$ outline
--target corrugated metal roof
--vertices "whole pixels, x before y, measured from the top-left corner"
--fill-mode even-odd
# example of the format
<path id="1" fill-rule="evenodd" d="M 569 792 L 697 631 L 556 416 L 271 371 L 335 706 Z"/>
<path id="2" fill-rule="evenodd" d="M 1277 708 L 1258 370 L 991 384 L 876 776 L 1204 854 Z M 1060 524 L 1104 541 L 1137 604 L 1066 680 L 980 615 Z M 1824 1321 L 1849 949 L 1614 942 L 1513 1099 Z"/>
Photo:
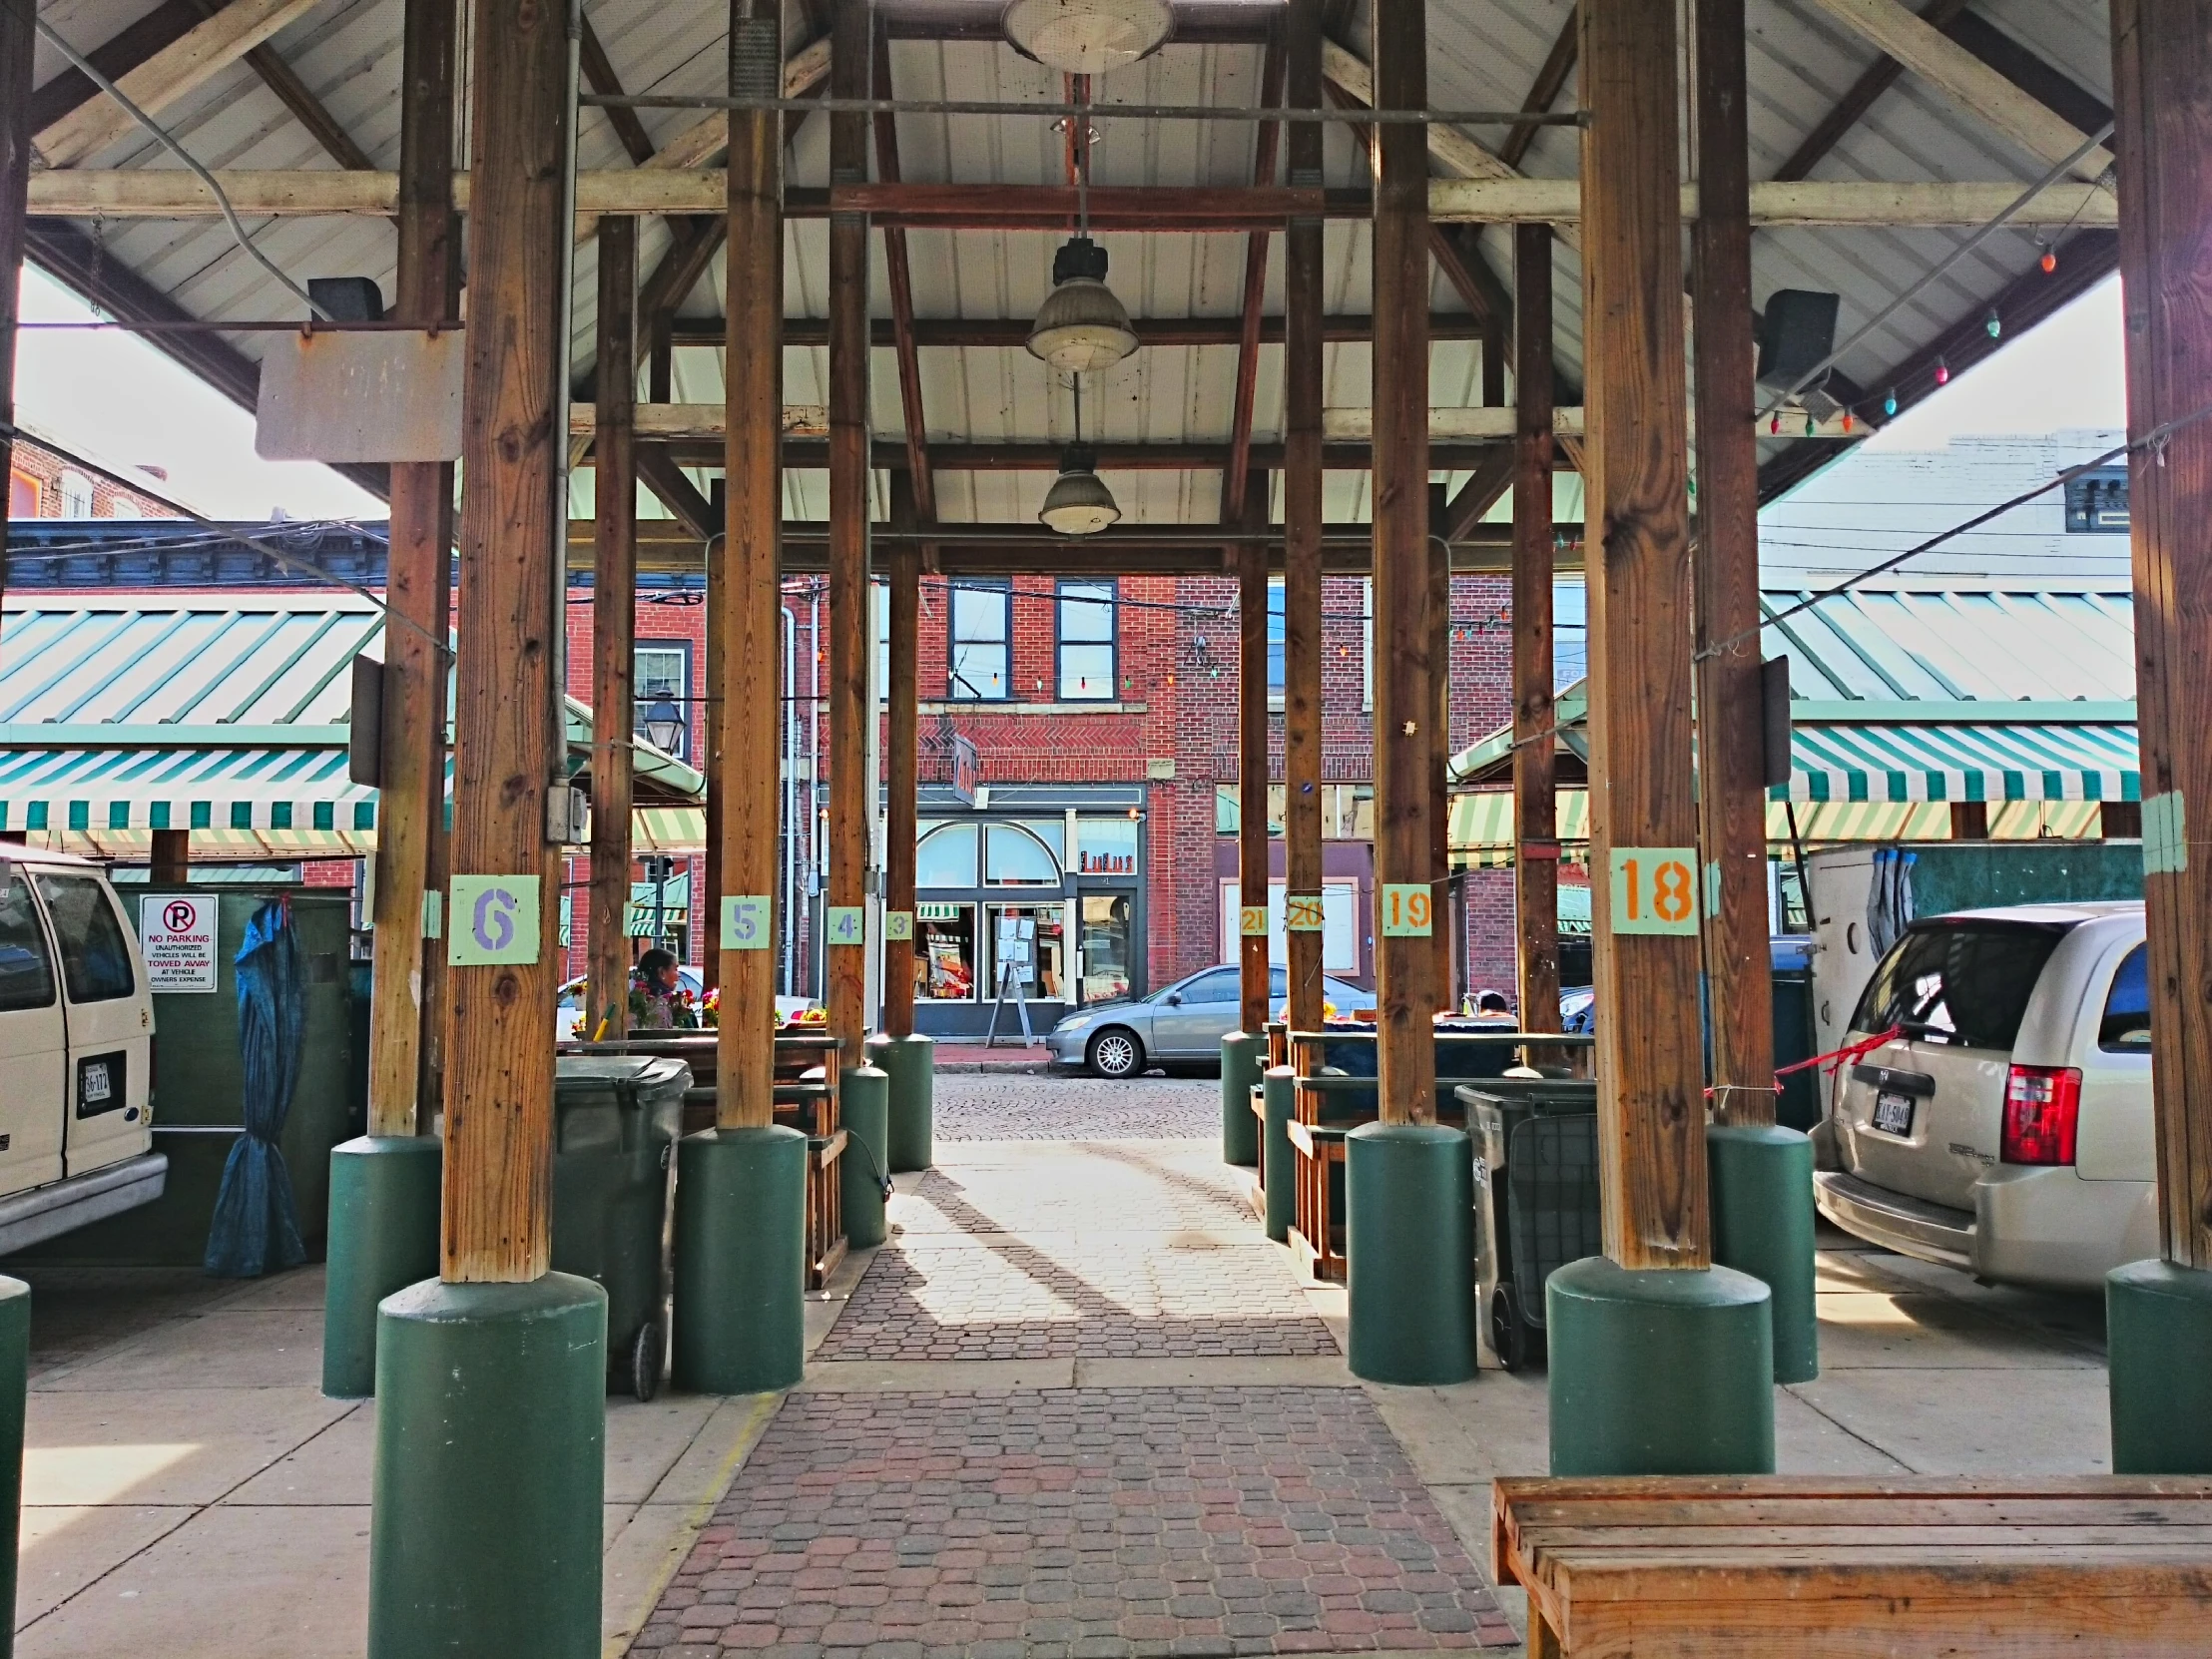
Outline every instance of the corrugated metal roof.
<path id="1" fill-rule="evenodd" d="M 1874 49 L 1807 0 L 1750 0 L 1752 174 L 1766 178 L 1875 59 Z M 1818 179 L 2029 180 L 2042 167 L 1938 92 L 1907 73 L 1814 171 Z M 396 165 L 401 0 L 327 0 L 276 36 L 274 45 L 379 167 Z M 1518 106 L 1569 10 L 1569 0 L 1430 0 L 1429 100 L 1440 107 Z M 1755 238 L 1754 299 L 1784 285 L 1838 290 L 1847 335 L 1957 245 L 1961 231 L 1787 230 Z M 1059 440 L 1069 435 L 1069 399 L 1021 349 L 968 347 L 923 353 L 923 398 L 932 438 Z M 103 251 L 204 316 L 290 316 L 298 306 L 235 248 L 219 220 L 116 223 L 99 230 Z M 1237 350 L 1222 347 L 1148 350 L 1101 379 L 1086 402 L 1106 438 L 1220 440 L 1229 435 Z M 925 317 L 1027 317 L 1046 291 L 1053 237 L 1040 234 L 913 232 L 916 312 Z M 587 8 L 627 91 L 711 93 L 724 77 L 727 8 L 717 0 L 669 0 L 649 7 L 604 0 Z M 204 163 L 229 168 L 320 168 L 329 160 L 243 62 L 162 114 Z M 1116 288 L 1139 316 L 1234 315 L 1240 305 L 1244 239 L 1240 236 L 1108 235 Z M 898 116 L 903 176 L 912 181 L 1037 184 L 1059 177 L 1060 140 L 1038 119 Z M 1251 125 L 1120 122 L 1102 109 L 1095 178 L 1102 184 L 1249 182 L 1255 133 Z M 2040 250 L 2026 234 L 1999 233 L 1845 359 L 1843 369 L 1868 385 L 2031 270 Z M 891 50 L 894 89 L 903 97 L 1041 98 L 1056 91 L 1051 77 L 1001 43 L 897 40 Z M 1100 81 L 1104 102 L 1153 99 L 1248 107 L 1258 98 L 1259 46 L 1172 44 L 1140 66 Z M 2110 99 L 2109 41 L 2103 4 L 2014 0 L 1996 20 L 2011 37 L 2101 101 Z M 262 247 L 293 276 L 372 275 L 391 289 L 393 231 L 380 220 L 268 221 L 254 228 Z M 1220 510 L 1217 474 L 1125 473 L 1110 479 L 1132 520 L 1213 521 Z M 946 519 L 1017 519 L 1033 514 L 1050 479 L 1043 474 L 942 476 L 939 513 Z M 1369 308 L 1368 232 L 1361 224 L 1330 226 L 1327 304 L 1345 312 Z M 823 314 L 827 227 L 800 222 L 789 237 L 786 304 L 793 315 Z M 49 0 L 43 15 L 81 46 L 98 45 L 156 0 Z M 1563 245 L 1556 258 L 1555 318 L 1563 364 L 1580 372 L 1579 265 Z M 1478 402 L 1478 350 L 1463 342 L 1435 348 L 1433 402 Z M 1350 406 L 1368 402 L 1368 348 L 1342 343 L 1329 348 L 1327 400 Z M 1522 165 L 1533 176 L 1569 177 L 1577 170 L 1573 129 L 1540 130 Z M 789 169 L 794 185 L 827 183 L 827 123 L 815 117 L 801 127 Z M 675 396 L 699 402 L 720 396 L 717 352 L 679 350 Z M 579 251 L 573 324 L 579 367 L 591 357 L 596 264 L 589 245 Z M 826 352 L 796 347 L 786 355 L 791 400 L 822 401 Z M 604 113 L 585 114 L 579 145 L 584 168 L 627 165 Z M 874 423 L 880 436 L 901 431 L 894 358 L 875 353 Z M 1279 349 L 1261 353 L 1257 428 L 1264 438 L 1280 426 Z M 787 482 L 787 509 L 801 518 L 826 515 L 824 475 L 797 471 Z M 1331 476 L 1327 510 L 1341 520 L 1367 515 L 1366 475 Z M 1329 131 L 1328 182 L 1356 184 L 1361 163 L 1348 130 Z M 175 165 L 136 134 L 95 159 L 98 166 Z M 712 315 L 724 286 L 720 261 L 682 308 Z M 640 111 L 657 143 L 695 120 L 691 112 Z M 1352 8 L 1347 43 L 1365 51 L 1369 3 Z M 1506 232 L 1483 236 L 1493 269 L 1509 271 Z M 648 270 L 668 241 L 657 220 L 641 237 Z M 878 247 L 871 302 L 878 317 L 890 310 Z M 1281 309 L 1280 251 L 1270 271 L 1267 307 Z M 1439 276 L 1435 304 L 1462 308 Z M 42 43 L 38 80 L 60 67 Z M 803 8 L 788 8 L 795 47 Z"/>

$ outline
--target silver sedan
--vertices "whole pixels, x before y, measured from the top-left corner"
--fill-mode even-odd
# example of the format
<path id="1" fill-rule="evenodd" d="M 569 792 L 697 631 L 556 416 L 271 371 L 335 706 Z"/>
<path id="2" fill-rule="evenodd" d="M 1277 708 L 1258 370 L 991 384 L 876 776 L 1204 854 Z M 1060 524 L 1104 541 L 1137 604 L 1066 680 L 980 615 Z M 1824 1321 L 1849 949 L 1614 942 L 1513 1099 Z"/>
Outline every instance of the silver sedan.
<path id="1" fill-rule="evenodd" d="M 1091 1005 L 1061 1020 L 1044 1039 L 1055 1063 L 1087 1066 L 1094 1075 L 1112 1080 L 1136 1076 L 1156 1061 L 1178 1063 L 1219 1060 L 1221 1038 L 1239 1025 L 1241 993 L 1240 970 L 1232 965 L 1204 969 L 1143 998 Z M 1375 994 L 1333 976 L 1324 980 L 1323 998 L 1342 1012 L 1375 1006 Z M 1287 995 L 1287 970 L 1279 965 L 1271 969 L 1270 1007 L 1279 1008 Z"/>

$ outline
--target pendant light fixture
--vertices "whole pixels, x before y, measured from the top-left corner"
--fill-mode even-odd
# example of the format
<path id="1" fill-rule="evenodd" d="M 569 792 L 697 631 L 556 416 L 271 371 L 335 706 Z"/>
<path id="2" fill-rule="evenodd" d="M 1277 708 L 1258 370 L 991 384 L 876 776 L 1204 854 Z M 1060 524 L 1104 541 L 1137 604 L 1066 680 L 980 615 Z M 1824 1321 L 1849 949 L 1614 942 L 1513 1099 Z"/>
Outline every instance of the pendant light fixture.
<path id="1" fill-rule="evenodd" d="M 1099 75 L 1138 62 L 1165 42 L 1172 30 L 1173 16 L 1167 0 L 1011 0 L 1001 17 L 1005 37 L 1022 53 L 1050 68 L 1074 75 Z"/>
<path id="2" fill-rule="evenodd" d="M 1096 473 L 1096 450 L 1082 441 L 1081 426 L 1080 379 L 1074 381 L 1076 433 L 1074 441 L 1064 449 L 1058 476 L 1050 487 L 1037 518 L 1048 527 L 1068 536 L 1084 536 L 1098 533 L 1119 520 L 1123 514 L 1111 492 Z"/>
<path id="3" fill-rule="evenodd" d="M 1029 350 L 1054 369 L 1071 374 L 1101 370 L 1125 360 L 1139 345 L 1124 306 L 1106 284 L 1108 252 L 1089 238 L 1087 210 L 1091 136 L 1086 117 L 1077 117 L 1072 128 L 1078 201 L 1078 233 L 1055 253 L 1052 290 L 1041 307 L 1026 342 Z M 1079 82 L 1078 102 L 1088 102 Z"/>

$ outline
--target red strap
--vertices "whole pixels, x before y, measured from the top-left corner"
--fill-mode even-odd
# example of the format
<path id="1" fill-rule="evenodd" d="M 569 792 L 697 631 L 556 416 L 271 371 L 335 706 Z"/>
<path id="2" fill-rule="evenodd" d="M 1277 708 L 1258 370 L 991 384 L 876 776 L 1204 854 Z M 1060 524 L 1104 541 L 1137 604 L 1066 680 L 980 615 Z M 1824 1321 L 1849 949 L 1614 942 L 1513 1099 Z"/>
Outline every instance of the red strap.
<path id="1" fill-rule="evenodd" d="M 1816 1055 L 1775 1070 L 1774 1093 L 1782 1094 L 1781 1078 L 1817 1066 L 1825 1066 L 1831 1076 L 1847 1064 L 1853 1063 L 1904 1034 L 1902 1027 L 1894 1025 L 1889 1029 L 1826 1053 Z M 1712 1087 L 1703 1091 L 1705 1098 L 1711 1099 L 1716 1092 Z"/>

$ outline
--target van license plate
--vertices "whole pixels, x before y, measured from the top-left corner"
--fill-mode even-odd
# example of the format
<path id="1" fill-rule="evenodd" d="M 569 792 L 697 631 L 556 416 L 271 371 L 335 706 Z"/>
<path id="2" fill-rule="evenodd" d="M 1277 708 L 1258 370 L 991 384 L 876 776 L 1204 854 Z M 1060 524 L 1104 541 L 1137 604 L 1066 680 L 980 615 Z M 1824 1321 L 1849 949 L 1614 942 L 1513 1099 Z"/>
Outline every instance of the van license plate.
<path id="1" fill-rule="evenodd" d="M 1903 1137 L 1911 1136 L 1916 1102 L 1912 1097 L 1902 1093 L 1885 1091 L 1877 1094 L 1872 1121 L 1873 1127 L 1882 1132 Z"/>

